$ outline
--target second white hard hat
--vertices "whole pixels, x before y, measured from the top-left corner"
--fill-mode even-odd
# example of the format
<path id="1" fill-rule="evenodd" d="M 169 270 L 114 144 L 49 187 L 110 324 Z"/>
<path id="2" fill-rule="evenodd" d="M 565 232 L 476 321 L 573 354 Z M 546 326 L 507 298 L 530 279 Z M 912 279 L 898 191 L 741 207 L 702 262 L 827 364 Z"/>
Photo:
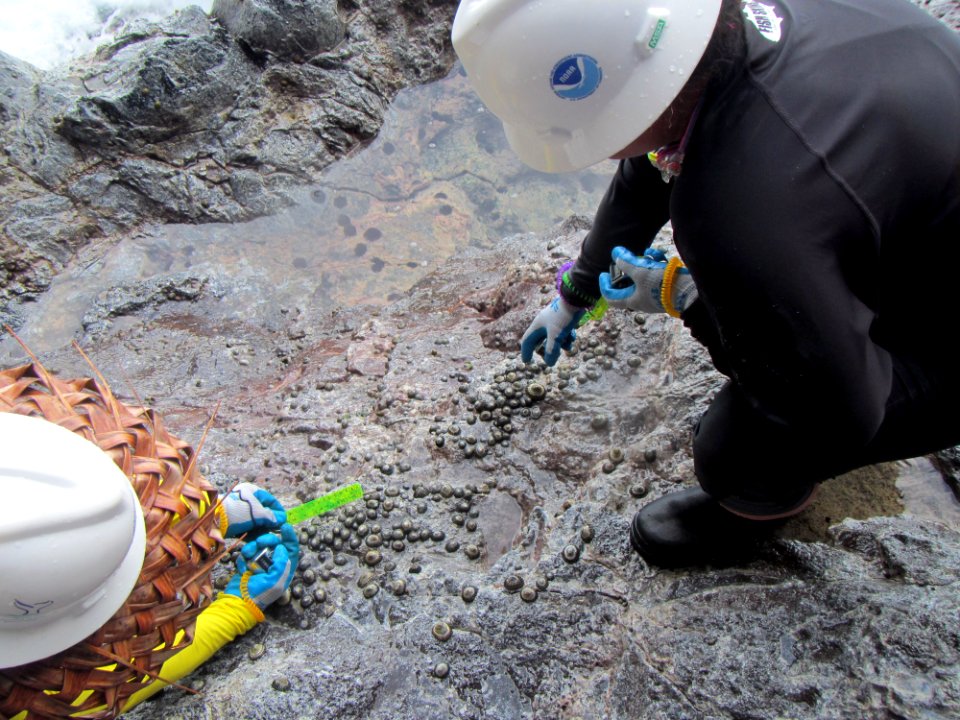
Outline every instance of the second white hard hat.
<path id="1" fill-rule="evenodd" d="M 0 412 L 0 653 L 0 669 L 32 662 L 66 649 L 98 630 L 125 602 L 138 579 L 144 559 L 145 539 L 144 519 L 139 500 L 126 474 L 97 445 L 45 419 Z"/>
<path id="2" fill-rule="evenodd" d="M 453 45 L 476 92 L 488 108 L 501 119 L 510 145 L 524 162 L 539 171 L 558 172 L 581 169 L 616 154 L 649 128 L 678 95 L 707 47 L 719 13 L 721 0 L 606 0 L 600 3 L 576 0 L 463 0 L 458 7 L 452 30 Z"/>

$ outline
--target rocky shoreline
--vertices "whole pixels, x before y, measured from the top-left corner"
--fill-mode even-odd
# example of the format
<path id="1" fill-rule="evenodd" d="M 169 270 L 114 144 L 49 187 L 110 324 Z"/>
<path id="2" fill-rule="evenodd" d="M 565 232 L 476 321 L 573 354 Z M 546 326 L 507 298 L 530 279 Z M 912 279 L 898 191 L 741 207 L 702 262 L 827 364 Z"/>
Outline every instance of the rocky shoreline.
<path id="1" fill-rule="evenodd" d="M 454 63 L 448 31 L 456 3 L 451 0 L 412 2 L 312 0 L 306 3 L 217 0 L 210 17 L 194 5 L 159 23 L 141 23 L 90 57 L 46 73 L 0 52 L 0 139 L 0 181 L 5 201 L 0 211 L 0 320 L 17 326 L 22 320 L 21 303 L 35 301 L 78 249 L 94 242 L 114 242 L 146 222 L 240 222 L 282 210 L 293 202 L 291 191 L 316 179 L 325 166 L 376 135 L 391 100 L 402 87 L 443 77 Z"/>
<path id="2" fill-rule="evenodd" d="M 520 364 L 515 347 L 529 319 L 550 295 L 553 272 L 577 247 L 591 219 L 575 215 L 549 232 L 512 234 L 492 247 L 467 247 L 386 306 L 354 305 L 319 311 L 308 304 L 235 306 L 242 289 L 215 273 L 157 274 L 102 295 L 68 329 L 123 398 L 137 396 L 160 411 L 169 430 L 195 444 L 218 407 L 200 455 L 204 474 L 223 490 L 242 479 L 261 483 L 290 506 L 355 480 L 364 486 L 365 500 L 299 527 L 304 557 L 290 593 L 257 628 L 220 652 L 188 680 L 200 696 L 169 689 L 128 715 L 132 718 L 518 719 L 523 718 L 945 718 L 960 715 L 960 535 L 956 518 L 905 513 L 897 486 L 899 465 L 870 467 L 826 484 L 819 504 L 742 566 L 667 572 L 648 567 L 630 550 L 625 529 L 639 506 L 692 481 L 690 430 L 723 379 L 676 320 L 614 312 L 583 329 L 574 352 L 552 370 Z M 217 101 L 219 126 L 179 97 L 180 110 L 139 108 L 126 94 L 103 88 L 87 104 L 64 103 L 75 70 L 47 79 L 7 58 L 0 65 L 9 92 L 0 101 L 0 127 L 6 142 L 0 173 L 5 200 L 3 318 L 16 326 L 32 315 L 58 271 L 77 266 L 76 249 L 124 241 L 142 221 L 238 221 L 281 207 L 317 169 L 375 134 L 390 98 L 402 85 L 444 75 L 452 62 L 445 36 L 455 3 L 340 3 L 326 49 L 305 64 L 297 55 L 271 56 L 257 35 L 188 11 L 78 66 L 92 77 L 143 42 L 160 48 L 160 67 L 174 40 L 192 39 L 209 67 L 233 67 L 220 86 L 239 96 Z M 128 133 L 117 107 L 149 114 L 152 134 L 179 111 L 191 129 L 184 137 Z M 75 349 L 45 347 L 41 360 L 64 377 L 90 373 Z M 141 83 L 155 65 L 147 51 L 119 64 Z M 956 484 L 955 450 L 933 459 Z M 327 118 L 334 97 L 356 111 Z M 954 3 L 938 3 L 929 9 L 958 20 Z M 253 145 L 259 158 L 244 165 L 242 150 Z M 384 49 L 386 36 L 407 49 Z M 337 6 L 316 1 L 317 14 Z"/>

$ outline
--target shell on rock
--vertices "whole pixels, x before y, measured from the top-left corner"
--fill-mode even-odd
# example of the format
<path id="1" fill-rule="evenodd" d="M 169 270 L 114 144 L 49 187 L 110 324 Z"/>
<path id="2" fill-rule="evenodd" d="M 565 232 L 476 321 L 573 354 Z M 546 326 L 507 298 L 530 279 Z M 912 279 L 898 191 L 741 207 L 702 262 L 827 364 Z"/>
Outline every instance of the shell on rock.
<path id="1" fill-rule="evenodd" d="M 580 558 L 580 550 L 575 544 L 567 544 L 562 551 L 562 556 L 565 561 L 569 563 L 574 563 Z"/>
<path id="2" fill-rule="evenodd" d="M 504 589 L 509 592 L 517 592 L 524 586 L 524 582 L 523 578 L 515 574 L 510 574 L 504 580 Z"/>
<path id="3" fill-rule="evenodd" d="M 433 636 L 440 642 L 445 642 L 451 638 L 453 633 L 452 629 L 449 624 L 444 621 L 438 621 L 433 625 L 432 632 Z"/>

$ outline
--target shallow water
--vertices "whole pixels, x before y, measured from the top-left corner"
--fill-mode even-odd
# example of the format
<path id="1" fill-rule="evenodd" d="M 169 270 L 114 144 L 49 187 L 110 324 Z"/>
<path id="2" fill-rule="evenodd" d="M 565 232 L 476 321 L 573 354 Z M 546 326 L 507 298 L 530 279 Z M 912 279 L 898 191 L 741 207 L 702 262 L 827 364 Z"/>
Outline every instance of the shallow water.
<path id="1" fill-rule="evenodd" d="M 902 497 L 906 514 L 920 519 L 936 521 L 955 529 L 960 529 L 960 503 L 943 478 L 941 474 L 927 458 L 916 458 L 895 463 L 896 471 L 896 486 Z"/>
<path id="2" fill-rule="evenodd" d="M 224 293 L 225 313 L 256 323 L 261 312 L 280 307 L 297 307 L 317 318 L 336 305 L 383 304 L 395 299 L 450 256 L 470 245 L 487 246 L 510 234 L 546 230 L 573 213 L 593 213 L 615 165 L 609 161 L 581 173 L 547 176 L 524 167 L 509 150 L 499 120 L 485 111 L 460 72 L 454 71 L 445 80 L 401 92 L 390 107 L 379 136 L 364 148 L 328 167 L 316 185 L 296 191 L 297 205 L 275 215 L 240 224 L 155 225 L 113 247 L 88 249 L 56 279 L 19 333 L 36 352 L 48 352 L 79 336 L 82 318 L 103 291 L 182 272 L 217 278 Z M 3 349 L 17 351 L 8 342 Z"/>

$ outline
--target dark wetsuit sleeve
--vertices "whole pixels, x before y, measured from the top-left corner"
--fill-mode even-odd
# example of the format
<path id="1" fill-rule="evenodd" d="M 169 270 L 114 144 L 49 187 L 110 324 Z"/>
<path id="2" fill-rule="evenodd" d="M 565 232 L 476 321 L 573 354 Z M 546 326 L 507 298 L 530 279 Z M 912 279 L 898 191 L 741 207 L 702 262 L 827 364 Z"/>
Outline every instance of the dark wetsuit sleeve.
<path id="1" fill-rule="evenodd" d="M 598 207 L 593 227 L 584 239 L 579 256 L 571 272 L 571 281 L 582 294 L 599 299 L 600 295 L 598 280 L 600 274 L 609 270 L 612 249 L 617 246 L 623 246 L 638 254 L 642 254 L 669 219 L 669 202 L 672 184 L 664 183 L 658 170 L 643 156 L 621 161 L 607 190 Z"/>

